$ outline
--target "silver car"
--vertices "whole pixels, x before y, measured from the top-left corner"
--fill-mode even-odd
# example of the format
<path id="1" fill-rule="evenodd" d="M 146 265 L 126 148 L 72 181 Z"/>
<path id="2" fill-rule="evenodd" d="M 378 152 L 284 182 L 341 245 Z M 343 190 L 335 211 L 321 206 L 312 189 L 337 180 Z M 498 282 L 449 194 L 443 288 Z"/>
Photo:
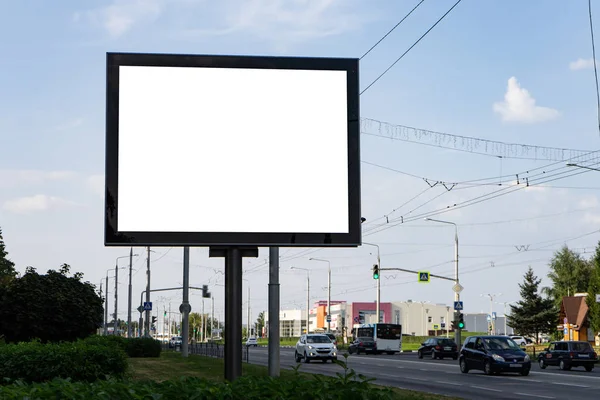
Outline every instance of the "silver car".
<path id="1" fill-rule="evenodd" d="M 306 363 L 308 363 L 312 360 L 322 360 L 325 364 L 328 360 L 337 361 L 337 348 L 328 336 L 324 334 L 305 334 L 300 337 L 296 345 L 295 356 L 296 363 L 302 360 Z"/>

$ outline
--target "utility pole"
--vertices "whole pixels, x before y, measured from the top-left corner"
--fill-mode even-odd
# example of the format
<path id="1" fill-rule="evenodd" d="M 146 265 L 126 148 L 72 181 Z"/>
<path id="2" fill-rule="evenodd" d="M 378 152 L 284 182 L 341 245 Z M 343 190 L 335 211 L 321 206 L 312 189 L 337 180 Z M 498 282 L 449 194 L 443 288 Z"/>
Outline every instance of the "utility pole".
<path id="1" fill-rule="evenodd" d="M 150 246 L 148 246 L 147 249 L 147 275 L 146 298 L 146 302 L 150 303 L 150 277 L 151 279 L 150 270 Z M 144 324 L 145 330 L 145 336 L 147 337 L 149 336 L 150 328 L 150 310 L 146 310 L 145 315 L 145 320 Z"/>
<path id="2" fill-rule="evenodd" d="M 189 303 L 189 266 L 190 262 L 189 257 L 189 247 L 185 245 L 183 255 L 183 298 L 182 303 L 180 309 L 183 315 L 182 328 L 182 357 L 188 357 L 189 328 L 189 313 L 191 310 Z"/>
<path id="3" fill-rule="evenodd" d="M 373 246 L 377 248 L 377 264 L 379 268 L 380 274 L 376 280 L 376 318 L 378 323 L 383 321 L 381 320 L 380 313 L 380 290 L 381 272 L 380 249 L 378 245 L 370 243 L 363 242 L 362 244 L 365 245 Z"/>
<path id="4" fill-rule="evenodd" d="M 247 336 L 248 338 L 251 337 L 251 333 L 250 316 L 250 286 L 248 286 L 248 290 L 247 309 Z"/>
<path id="5" fill-rule="evenodd" d="M 314 258 L 309 258 L 309 260 L 319 261 L 328 263 L 328 290 L 327 311 L 327 332 L 330 332 L 330 328 L 331 308 L 331 270 L 330 261 L 324 259 Z"/>
<path id="6" fill-rule="evenodd" d="M 205 342 L 206 340 L 206 322 L 204 304 L 204 297 L 202 300 L 202 318 L 201 316 L 202 325 L 201 330 L 202 328 L 202 341 Z"/>
<path id="7" fill-rule="evenodd" d="M 129 261 L 129 274 L 128 297 L 128 301 L 127 324 L 127 337 L 131 339 L 132 333 L 132 318 L 131 314 L 132 304 L 132 265 L 133 251 L 131 246 L 130 250 Z"/>
<path id="8" fill-rule="evenodd" d="M 269 247 L 269 264 L 268 305 L 269 318 L 268 333 L 268 372 L 269 376 L 276 377 L 280 376 L 280 317 L 279 313 L 280 301 L 279 266 L 279 247 Z"/>
<path id="9" fill-rule="evenodd" d="M 214 297 L 211 296 L 211 314 L 210 325 L 210 329 L 211 339 L 213 339 L 214 325 Z"/>
<path id="10" fill-rule="evenodd" d="M 118 299 L 118 262 L 116 262 L 115 267 L 115 295 L 114 316 L 114 324 L 113 335 L 117 335 L 117 319 Z"/>
<path id="11" fill-rule="evenodd" d="M 105 306 L 105 315 L 104 330 L 104 334 L 105 336 L 108 335 L 108 288 L 108 274 L 107 272 L 106 279 L 106 283 L 105 288 L 106 286 Z"/>
<path id="12" fill-rule="evenodd" d="M 306 329 L 306 333 L 309 334 L 310 332 L 310 285 L 310 281 L 309 274 L 307 271 L 307 312 Z"/>

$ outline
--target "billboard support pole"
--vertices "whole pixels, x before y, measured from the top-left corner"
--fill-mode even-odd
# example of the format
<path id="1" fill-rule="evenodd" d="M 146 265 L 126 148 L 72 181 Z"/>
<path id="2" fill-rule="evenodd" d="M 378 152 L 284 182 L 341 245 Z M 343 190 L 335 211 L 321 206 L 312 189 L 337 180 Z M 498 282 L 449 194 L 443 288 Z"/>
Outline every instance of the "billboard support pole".
<path id="1" fill-rule="evenodd" d="M 242 261 L 244 257 L 258 257 L 258 247 L 215 247 L 209 248 L 209 257 L 225 257 L 225 352 L 224 356 L 225 366 L 224 376 L 227 381 L 231 382 L 241 376 L 242 370 L 242 277 Z"/>
<path id="2" fill-rule="evenodd" d="M 279 270 L 279 247 L 269 247 L 269 270 L 268 301 L 269 322 L 268 331 L 268 370 L 269 376 L 276 377 L 280 377 L 280 323 L 279 319 L 280 297 Z M 307 334 L 308 332 L 308 323 L 307 325 Z M 307 319 L 308 322 L 308 314 Z"/>

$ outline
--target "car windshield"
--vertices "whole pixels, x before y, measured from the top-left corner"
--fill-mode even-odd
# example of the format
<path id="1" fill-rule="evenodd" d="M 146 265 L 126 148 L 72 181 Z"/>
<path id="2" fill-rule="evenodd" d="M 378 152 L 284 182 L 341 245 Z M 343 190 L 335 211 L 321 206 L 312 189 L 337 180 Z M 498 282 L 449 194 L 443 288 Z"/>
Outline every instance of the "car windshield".
<path id="1" fill-rule="evenodd" d="M 369 337 L 359 337 L 358 339 L 363 342 L 373 342 L 373 338 Z"/>
<path id="2" fill-rule="evenodd" d="M 444 346 L 455 346 L 455 344 L 454 340 L 450 339 L 438 339 L 438 344 Z"/>
<path id="3" fill-rule="evenodd" d="M 327 335 L 331 340 L 335 340 L 335 335 L 331 334 L 327 334 Z"/>
<path id="4" fill-rule="evenodd" d="M 331 343 L 331 341 L 328 336 L 324 335 L 320 335 L 316 336 L 308 336 L 307 339 L 307 343 Z"/>
<path id="5" fill-rule="evenodd" d="M 592 349 L 589 343 L 585 342 L 573 342 L 572 345 L 572 350 L 576 352 L 590 352 L 593 350 Z"/>
<path id="6" fill-rule="evenodd" d="M 491 350 L 520 350 L 520 346 L 515 343 L 512 339 L 506 338 L 492 337 L 494 338 L 483 338 L 483 341 L 486 347 Z"/>

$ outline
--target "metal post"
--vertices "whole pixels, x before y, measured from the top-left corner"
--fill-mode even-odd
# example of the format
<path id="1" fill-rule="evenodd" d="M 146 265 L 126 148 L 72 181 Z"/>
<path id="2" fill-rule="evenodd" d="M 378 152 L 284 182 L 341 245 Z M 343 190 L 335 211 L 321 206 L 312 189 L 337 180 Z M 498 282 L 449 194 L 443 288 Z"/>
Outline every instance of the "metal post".
<path id="1" fill-rule="evenodd" d="M 247 308 L 247 326 L 246 324 L 247 329 L 246 336 L 249 338 L 251 335 L 251 331 L 250 312 L 250 288 L 248 285 L 248 289 Z"/>
<path id="2" fill-rule="evenodd" d="M 202 328 L 202 341 L 205 342 L 206 342 L 206 319 L 204 307 L 204 297 L 202 300 L 202 318 L 201 316 L 202 325 L 201 330 Z"/>
<path id="3" fill-rule="evenodd" d="M 150 248 L 148 245 L 147 250 L 147 275 L 146 298 L 146 302 L 150 302 L 150 277 L 151 279 L 150 270 Z M 150 333 L 150 310 L 146 310 L 145 315 L 145 321 L 144 325 L 145 329 L 145 336 L 148 337 Z"/>
<path id="4" fill-rule="evenodd" d="M 106 286 L 105 284 L 106 289 L 105 302 L 105 306 L 104 329 L 104 336 L 108 335 L 108 292 L 108 273 L 107 271 L 106 280 Z"/>
<path id="5" fill-rule="evenodd" d="M 134 249 L 130 248 L 129 263 L 129 275 L 128 296 L 128 300 L 127 323 L 127 336 L 129 339 L 132 335 L 132 313 L 131 308 L 132 310 L 132 266 L 133 250 Z"/>
<path id="6" fill-rule="evenodd" d="M 214 317 L 214 297 L 211 296 L 211 310 L 210 329 L 210 334 L 211 339 L 213 339 Z"/>
<path id="7" fill-rule="evenodd" d="M 455 282 L 457 286 L 459 283 L 459 253 L 458 246 L 459 246 L 457 225 L 454 223 L 455 229 Z M 455 330 L 455 341 L 457 345 L 458 350 L 460 351 L 462 343 L 461 338 L 461 330 L 456 323 Z M 455 301 L 458 302 L 460 301 L 460 293 L 457 291 L 455 291 Z M 455 322 L 457 319 L 455 317 Z"/>
<path id="8" fill-rule="evenodd" d="M 306 329 L 306 333 L 309 334 L 310 332 L 310 284 L 309 271 L 307 271 L 307 310 Z"/>
<path id="9" fill-rule="evenodd" d="M 234 247 L 227 249 L 227 255 L 225 261 L 225 305 L 226 321 L 225 344 L 225 379 L 230 382 L 241 376 L 242 372 L 241 358 L 242 350 L 242 339 L 241 335 L 242 315 L 242 310 L 240 306 L 242 303 L 242 255 L 239 248 Z"/>
<path id="10" fill-rule="evenodd" d="M 446 338 L 449 338 L 449 311 L 450 307 L 448 305 L 447 308 L 447 312 L 445 324 L 446 334 Z"/>
<path id="11" fill-rule="evenodd" d="M 117 335 L 117 317 L 118 297 L 118 264 L 116 261 L 115 268 L 115 299 L 114 312 L 113 335 Z"/>
<path id="12" fill-rule="evenodd" d="M 189 255 L 189 247 L 185 245 L 183 255 L 183 298 L 181 310 L 183 314 L 182 329 L 182 357 L 188 357 L 189 326 L 189 313 L 190 309 L 189 300 L 189 268 L 190 264 Z"/>
<path id="13" fill-rule="evenodd" d="M 268 337 L 268 370 L 269 376 L 276 377 L 280 377 L 280 321 L 279 317 L 280 297 L 279 270 L 279 247 L 269 247 L 269 281 L 268 288 L 269 292 L 268 305 L 269 314 Z"/>
<path id="14" fill-rule="evenodd" d="M 507 317 L 506 313 L 507 307 L 507 303 L 504 303 L 504 334 L 507 335 L 508 335 L 507 328 Z"/>
<path id="15" fill-rule="evenodd" d="M 330 263 L 328 266 L 328 293 L 327 308 L 327 312 L 328 316 L 327 317 L 327 332 L 331 332 L 330 326 L 331 310 L 331 272 Z"/>

